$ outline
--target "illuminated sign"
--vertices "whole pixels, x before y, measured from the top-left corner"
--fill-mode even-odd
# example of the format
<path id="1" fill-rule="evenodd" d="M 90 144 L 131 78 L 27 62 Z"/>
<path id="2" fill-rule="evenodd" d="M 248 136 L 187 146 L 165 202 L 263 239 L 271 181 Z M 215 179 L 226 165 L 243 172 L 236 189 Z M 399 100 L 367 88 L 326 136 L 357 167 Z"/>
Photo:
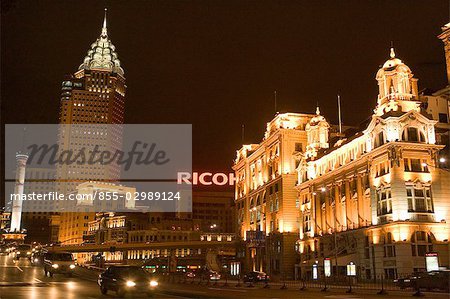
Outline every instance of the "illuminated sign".
<path id="1" fill-rule="evenodd" d="M 188 172 L 178 172 L 177 177 L 177 184 L 182 185 L 180 184 L 195 185 L 215 185 L 219 186 L 230 185 L 234 185 L 236 179 L 233 173 L 226 174 L 224 173 L 214 173 L 206 172 L 202 173 L 194 172 L 192 174 Z"/>
<path id="2" fill-rule="evenodd" d="M 318 278 L 318 268 L 317 264 L 314 264 L 312 267 L 312 278 L 315 280 L 319 279 Z"/>
<path id="3" fill-rule="evenodd" d="M 427 272 L 436 271 L 438 271 L 439 270 L 438 255 L 437 253 L 427 253 L 425 257 L 426 267 Z"/>
<path id="4" fill-rule="evenodd" d="M 356 276 L 356 265 L 352 262 L 350 262 L 347 266 L 347 276 Z"/>
<path id="5" fill-rule="evenodd" d="M 331 260 L 329 258 L 325 258 L 324 261 L 324 271 L 325 277 L 331 277 Z"/>
<path id="6" fill-rule="evenodd" d="M 240 262 L 231 262 L 231 275 L 236 276 L 240 274 Z"/>

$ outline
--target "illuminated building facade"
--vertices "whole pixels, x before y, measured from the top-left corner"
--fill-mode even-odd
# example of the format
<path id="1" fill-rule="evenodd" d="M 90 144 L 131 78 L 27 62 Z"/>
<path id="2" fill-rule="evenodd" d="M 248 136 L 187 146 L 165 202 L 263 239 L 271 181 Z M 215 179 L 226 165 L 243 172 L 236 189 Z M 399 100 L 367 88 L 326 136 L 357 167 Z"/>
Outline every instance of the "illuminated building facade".
<path id="1" fill-rule="evenodd" d="M 296 245 L 300 259 L 295 270 L 297 277 L 310 277 L 312 266 L 315 262 L 323 263 L 324 258 L 331 258 L 334 272 L 345 276 L 345 267 L 351 260 L 356 264 L 359 275 L 369 278 L 382 275 L 392 278 L 404 274 L 425 269 L 425 253 L 438 252 L 440 266 L 449 267 L 450 173 L 445 167 L 444 145 L 438 144 L 436 126 L 438 122 L 434 117 L 440 117 L 438 111 L 427 113 L 426 98 L 419 95 L 417 81 L 409 67 L 396 57 L 395 52 L 391 49 L 390 57 L 377 72 L 376 77 L 379 89 L 376 108 L 370 121 L 363 130 L 351 136 L 346 136 L 332 143 L 326 136 L 327 121 L 318 113 L 309 124 L 307 152 L 298 154 L 298 183 L 296 187 L 297 194 L 299 227 L 299 240 Z M 310 134 L 322 130 L 323 134 Z M 448 123 L 448 110 L 442 109 L 447 116 Z"/>
<path id="2" fill-rule="evenodd" d="M 78 125 L 68 133 L 70 126 L 64 126 L 59 139 L 60 150 L 90 148 L 99 145 L 99 151 L 108 150 L 112 152 L 122 148 L 122 126 L 124 119 L 125 94 L 126 90 L 124 71 L 120 63 L 115 47 L 108 36 L 106 17 L 106 12 L 100 37 L 93 43 L 78 70 L 62 83 L 62 90 L 60 112 L 60 124 Z M 102 165 L 100 162 L 94 165 L 73 163 L 60 165 L 57 170 L 57 179 L 63 182 L 57 186 L 60 193 L 67 194 L 75 190 L 80 181 L 116 181 L 120 175 L 120 167 L 114 163 Z M 80 217 L 86 220 L 94 219 L 95 213 L 86 214 L 62 212 L 60 222 L 59 241 L 65 244 L 69 244 L 81 241 L 80 235 L 87 231 L 87 221 L 83 223 L 83 227 L 78 227 Z"/>
<path id="3" fill-rule="evenodd" d="M 192 194 L 192 213 L 189 213 L 193 220 L 197 220 L 201 225 L 200 230 L 206 232 L 208 231 L 226 233 L 230 233 L 234 232 L 235 225 L 234 216 L 234 197 L 232 192 L 218 192 L 194 191 Z"/>
<path id="4" fill-rule="evenodd" d="M 291 113 L 277 114 L 273 120 L 268 123 L 263 141 L 259 144 L 253 144 L 245 145 L 237 151 L 237 156 L 233 167 L 236 179 L 235 188 L 235 208 L 237 212 L 237 231 L 239 235 L 246 243 L 245 254 L 246 258 L 245 267 L 249 270 L 267 271 L 270 275 L 291 276 L 291 270 L 296 260 L 294 245 L 298 237 L 298 213 L 295 205 L 296 199 L 295 183 L 297 179 L 294 154 L 306 151 L 307 139 L 307 125 L 314 115 Z"/>
<path id="5" fill-rule="evenodd" d="M 109 211 L 129 209 L 133 209 L 135 204 L 135 199 L 126 200 L 126 197 L 136 192 L 135 188 L 104 182 L 85 182 L 80 184 L 76 187 L 76 191 L 72 192 L 78 200 L 77 205 L 72 212 L 67 212 L 61 213 L 61 222 L 66 221 L 60 226 L 66 225 L 66 229 L 60 231 L 60 240 L 65 240 L 63 245 L 74 244 L 80 244 L 89 239 L 89 223 L 97 217 L 95 211 Z M 98 198 L 104 197 L 108 194 L 117 196 L 117 200 L 101 200 Z"/>

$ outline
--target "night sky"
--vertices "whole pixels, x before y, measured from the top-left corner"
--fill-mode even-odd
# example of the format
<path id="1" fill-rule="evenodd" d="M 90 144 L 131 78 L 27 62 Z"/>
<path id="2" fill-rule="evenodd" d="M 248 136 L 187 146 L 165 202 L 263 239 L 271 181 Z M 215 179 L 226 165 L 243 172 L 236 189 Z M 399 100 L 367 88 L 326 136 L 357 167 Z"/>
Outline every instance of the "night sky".
<path id="1" fill-rule="evenodd" d="M 355 125 L 369 117 L 376 103 L 377 87 L 375 76 L 379 66 L 389 57 L 389 45 L 393 41 L 397 56 L 409 65 L 419 82 L 419 89 L 429 88 L 433 90 L 445 87 L 446 82 L 443 46 L 437 38 L 441 26 L 448 22 L 448 1 L 243 1 L 218 0 L 190 1 L 44 1 L 2 1 L 1 36 L 1 75 L 2 123 L 57 123 L 61 82 L 64 76 L 77 70 L 91 44 L 100 35 L 104 6 L 108 7 L 108 33 L 117 50 L 127 79 L 126 123 L 193 123 L 194 170 L 230 171 L 236 150 L 241 145 L 241 125 L 245 124 L 245 143 L 260 143 L 267 122 L 274 116 L 273 90 L 278 90 L 278 111 L 313 112 L 318 100 L 323 114 L 333 123 L 337 123 L 336 94 L 341 93 L 344 124 Z"/>

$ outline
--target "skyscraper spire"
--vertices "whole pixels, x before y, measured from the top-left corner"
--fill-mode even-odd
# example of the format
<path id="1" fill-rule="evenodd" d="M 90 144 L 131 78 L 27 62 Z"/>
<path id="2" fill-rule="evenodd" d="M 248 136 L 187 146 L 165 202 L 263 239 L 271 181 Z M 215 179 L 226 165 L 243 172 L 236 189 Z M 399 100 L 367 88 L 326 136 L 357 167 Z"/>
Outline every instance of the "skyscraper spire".
<path id="1" fill-rule="evenodd" d="M 79 66 L 79 70 L 83 69 L 88 70 L 94 69 L 111 71 L 119 74 L 124 75 L 124 71 L 120 63 L 117 52 L 115 47 L 108 36 L 107 29 L 107 9 L 105 8 L 105 13 L 102 28 L 101 34 L 97 40 L 92 44 L 85 57 L 82 64 Z"/>
<path id="2" fill-rule="evenodd" d="M 105 11 L 104 15 L 104 19 L 103 24 L 102 31 L 101 35 L 103 36 L 107 36 L 107 8 L 105 8 L 104 11 Z"/>

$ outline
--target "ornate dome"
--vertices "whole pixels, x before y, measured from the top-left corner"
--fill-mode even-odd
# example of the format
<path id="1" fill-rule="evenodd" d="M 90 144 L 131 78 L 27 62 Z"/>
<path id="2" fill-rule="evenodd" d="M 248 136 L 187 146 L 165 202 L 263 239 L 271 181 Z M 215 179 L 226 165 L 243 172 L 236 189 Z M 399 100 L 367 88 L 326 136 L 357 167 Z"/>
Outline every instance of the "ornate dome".
<path id="1" fill-rule="evenodd" d="M 381 78 L 385 73 L 386 72 L 390 72 L 394 70 L 404 73 L 411 73 L 411 72 L 410 68 L 399 59 L 395 57 L 395 52 L 393 48 L 391 48 L 390 51 L 390 59 L 387 60 L 379 70 L 377 73 L 377 78 Z"/>
<path id="2" fill-rule="evenodd" d="M 327 124 L 325 117 L 320 114 L 320 110 L 318 106 L 317 105 L 316 111 L 316 115 L 310 119 L 309 123 L 307 125 L 308 129 L 311 126 L 316 126 L 314 125 L 322 124 L 322 125 L 326 123 Z"/>
<path id="3" fill-rule="evenodd" d="M 79 70 L 83 69 L 88 70 L 94 69 L 101 70 L 105 70 L 117 73 L 124 76 L 124 71 L 120 64 L 120 60 L 118 59 L 118 55 L 115 50 L 115 47 L 112 43 L 107 34 L 106 19 L 106 8 L 105 10 L 105 16 L 103 24 L 102 31 L 100 36 L 92 45 L 84 59 L 82 64 L 79 66 Z"/>

